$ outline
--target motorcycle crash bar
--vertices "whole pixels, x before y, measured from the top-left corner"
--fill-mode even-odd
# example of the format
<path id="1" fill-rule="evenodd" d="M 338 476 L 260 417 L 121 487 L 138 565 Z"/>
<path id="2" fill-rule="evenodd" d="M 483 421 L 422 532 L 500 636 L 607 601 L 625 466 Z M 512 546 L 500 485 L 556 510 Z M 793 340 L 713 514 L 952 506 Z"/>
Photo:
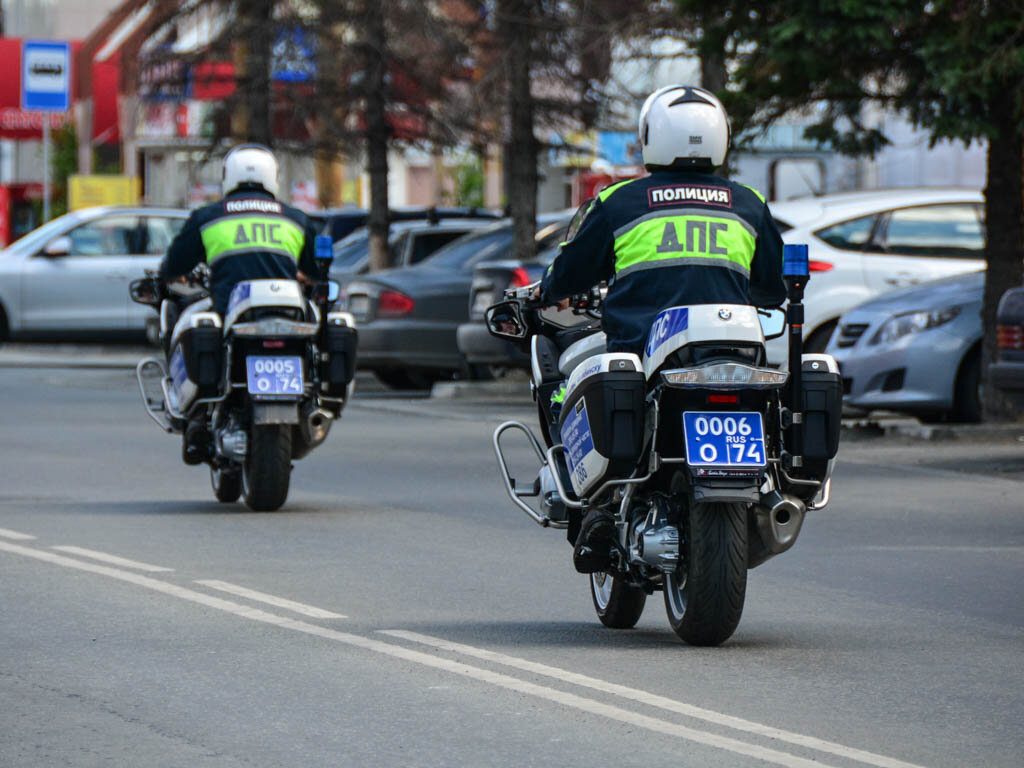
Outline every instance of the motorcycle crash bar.
<path id="1" fill-rule="evenodd" d="M 498 426 L 493 435 L 493 445 L 498 461 L 506 491 L 510 499 L 535 522 L 542 527 L 549 527 L 559 529 L 565 529 L 568 524 L 563 521 L 556 521 L 545 515 L 539 513 L 523 501 L 523 498 L 536 497 L 540 495 L 539 483 L 535 482 L 529 490 L 517 490 L 515 481 L 511 475 L 501 443 L 501 439 L 504 433 L 510 430 L 521 431 L 526 437 L 540 464 L 538 471 L 546 465 L 548 461 L 540 444 L 530 429 L 519 421 L 508 421 Z"/>

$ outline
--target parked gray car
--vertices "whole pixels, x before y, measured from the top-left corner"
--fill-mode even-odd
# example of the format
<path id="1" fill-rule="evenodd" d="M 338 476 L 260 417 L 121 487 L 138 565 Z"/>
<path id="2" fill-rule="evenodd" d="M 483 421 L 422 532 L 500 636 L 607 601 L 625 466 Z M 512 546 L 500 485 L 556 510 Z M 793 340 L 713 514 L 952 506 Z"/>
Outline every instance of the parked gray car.
<path id="1" fill-rule="evenodd" d="M 868 411 L 882 409 L 908 413 L 927 421 L 946 419 L 971 422 L 980 420 L 979 387 L 982 331 L 981 312 L 985 272 L 977 271 L 945 278 L 888 294 L 860 305 L 843 315 L 826 349 L 839 361 L 844 386 L 844 404 Z"/>
<path id="2" fill-rule="evenodd" d="M 482 218 L 447 218 L 436 221 L 395 221 L 390 226 L 389 247 L 391 252 L 393 268 L 407 267 L 419 263 L 442 247 L 466 234 L 494 223 L 494 219 Z M 334 258 L 330 273 L 331 278 L 343 283 L 369 271 L 369 231 L 365 226 L 354 231 L 334 244 Z"/>
<path id="3" fill-rule="evenodd" d="M 139 207 L 96 207 L 73 212 L 58 218 L 29 233 L 0 252 L 0 338 L 34 335 L 64 338 L 91 335 L 142 335 L 154 311 L 130 301 L 128 287 L 131 281 L 145 276 L 146 269 L 155 269 L 176 233 L 182 228 L 189 213 L 184 209 Z"/>

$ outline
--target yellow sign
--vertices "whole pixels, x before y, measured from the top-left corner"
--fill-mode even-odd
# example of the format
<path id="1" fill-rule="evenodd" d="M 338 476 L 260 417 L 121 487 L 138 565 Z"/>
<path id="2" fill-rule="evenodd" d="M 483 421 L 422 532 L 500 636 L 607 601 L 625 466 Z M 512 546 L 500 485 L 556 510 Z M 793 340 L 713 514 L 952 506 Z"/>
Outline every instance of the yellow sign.
<path id="1" fill-rule="evenodd" d="M 101 205 L 131 205 L 137 203 L 139 196 L 139 179 L 134 177 L 115 175 L 71 175 L 68 182 L 68 202 L 70 211 Z"/>

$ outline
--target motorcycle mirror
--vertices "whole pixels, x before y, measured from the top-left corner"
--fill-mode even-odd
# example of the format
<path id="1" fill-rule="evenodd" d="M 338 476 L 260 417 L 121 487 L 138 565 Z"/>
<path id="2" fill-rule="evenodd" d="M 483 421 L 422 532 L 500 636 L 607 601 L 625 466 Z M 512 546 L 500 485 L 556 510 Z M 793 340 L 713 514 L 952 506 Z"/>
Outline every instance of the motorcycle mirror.
<path id="1" fill-rule="evenodd" d="M 154 278 L 141 278 L 131 282 L 129 286 L 130 298 L 136 303 L 153 307 L 159 307 L 161 303 L 156 287 Z"/>
<path id="2" fill-rule="evenodd" d="M 780 309 L 774 309 L 769 311 L 758 310 L 759 318 L 766 341 L 767 340 L 781 337 L 784 334 L 786 325 L 786 315 L 784 311 Z"/>
<path id="3" fill-rule="evenodd" d="M 60 257 L 70 255 L 72 248 L 72 243 L 71 238 L 65 235 L 57 237 L 45 246 L 43 253 L 49 257 Z"/>
<path id="4" fill-rule="evenodd" d="M 328 281 L 328 303 L 333 303 L 337 301 L 341 292 L 341 287 L 339 282 L 331 280 Z"/>
<path id="5" fill-rule="evenodd" d="M 514 301 L 504 301 L 491 306 L 486 310 L 485 319 L 489 332 L 496 337 L 517 340 L 525 339 L 527 335 L 526 324 L 522 316 L 520 304 Z"/>

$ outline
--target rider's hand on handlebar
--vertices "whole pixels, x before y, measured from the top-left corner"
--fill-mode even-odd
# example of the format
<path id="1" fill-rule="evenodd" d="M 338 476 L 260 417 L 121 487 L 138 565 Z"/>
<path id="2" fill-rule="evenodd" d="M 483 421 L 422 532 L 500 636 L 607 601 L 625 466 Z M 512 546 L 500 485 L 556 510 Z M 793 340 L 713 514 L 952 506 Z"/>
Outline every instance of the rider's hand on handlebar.
<path id="1" fill-rule="evenodd" d="M 539 301 L 541 296 L 541 287 L 538 282 L 531 293 L 531 300 L 535 301 Z M 564 298 L 555 305 L 558 311 L 562 311 L 568 308 L 570 304 L 570 298 Z"/>

